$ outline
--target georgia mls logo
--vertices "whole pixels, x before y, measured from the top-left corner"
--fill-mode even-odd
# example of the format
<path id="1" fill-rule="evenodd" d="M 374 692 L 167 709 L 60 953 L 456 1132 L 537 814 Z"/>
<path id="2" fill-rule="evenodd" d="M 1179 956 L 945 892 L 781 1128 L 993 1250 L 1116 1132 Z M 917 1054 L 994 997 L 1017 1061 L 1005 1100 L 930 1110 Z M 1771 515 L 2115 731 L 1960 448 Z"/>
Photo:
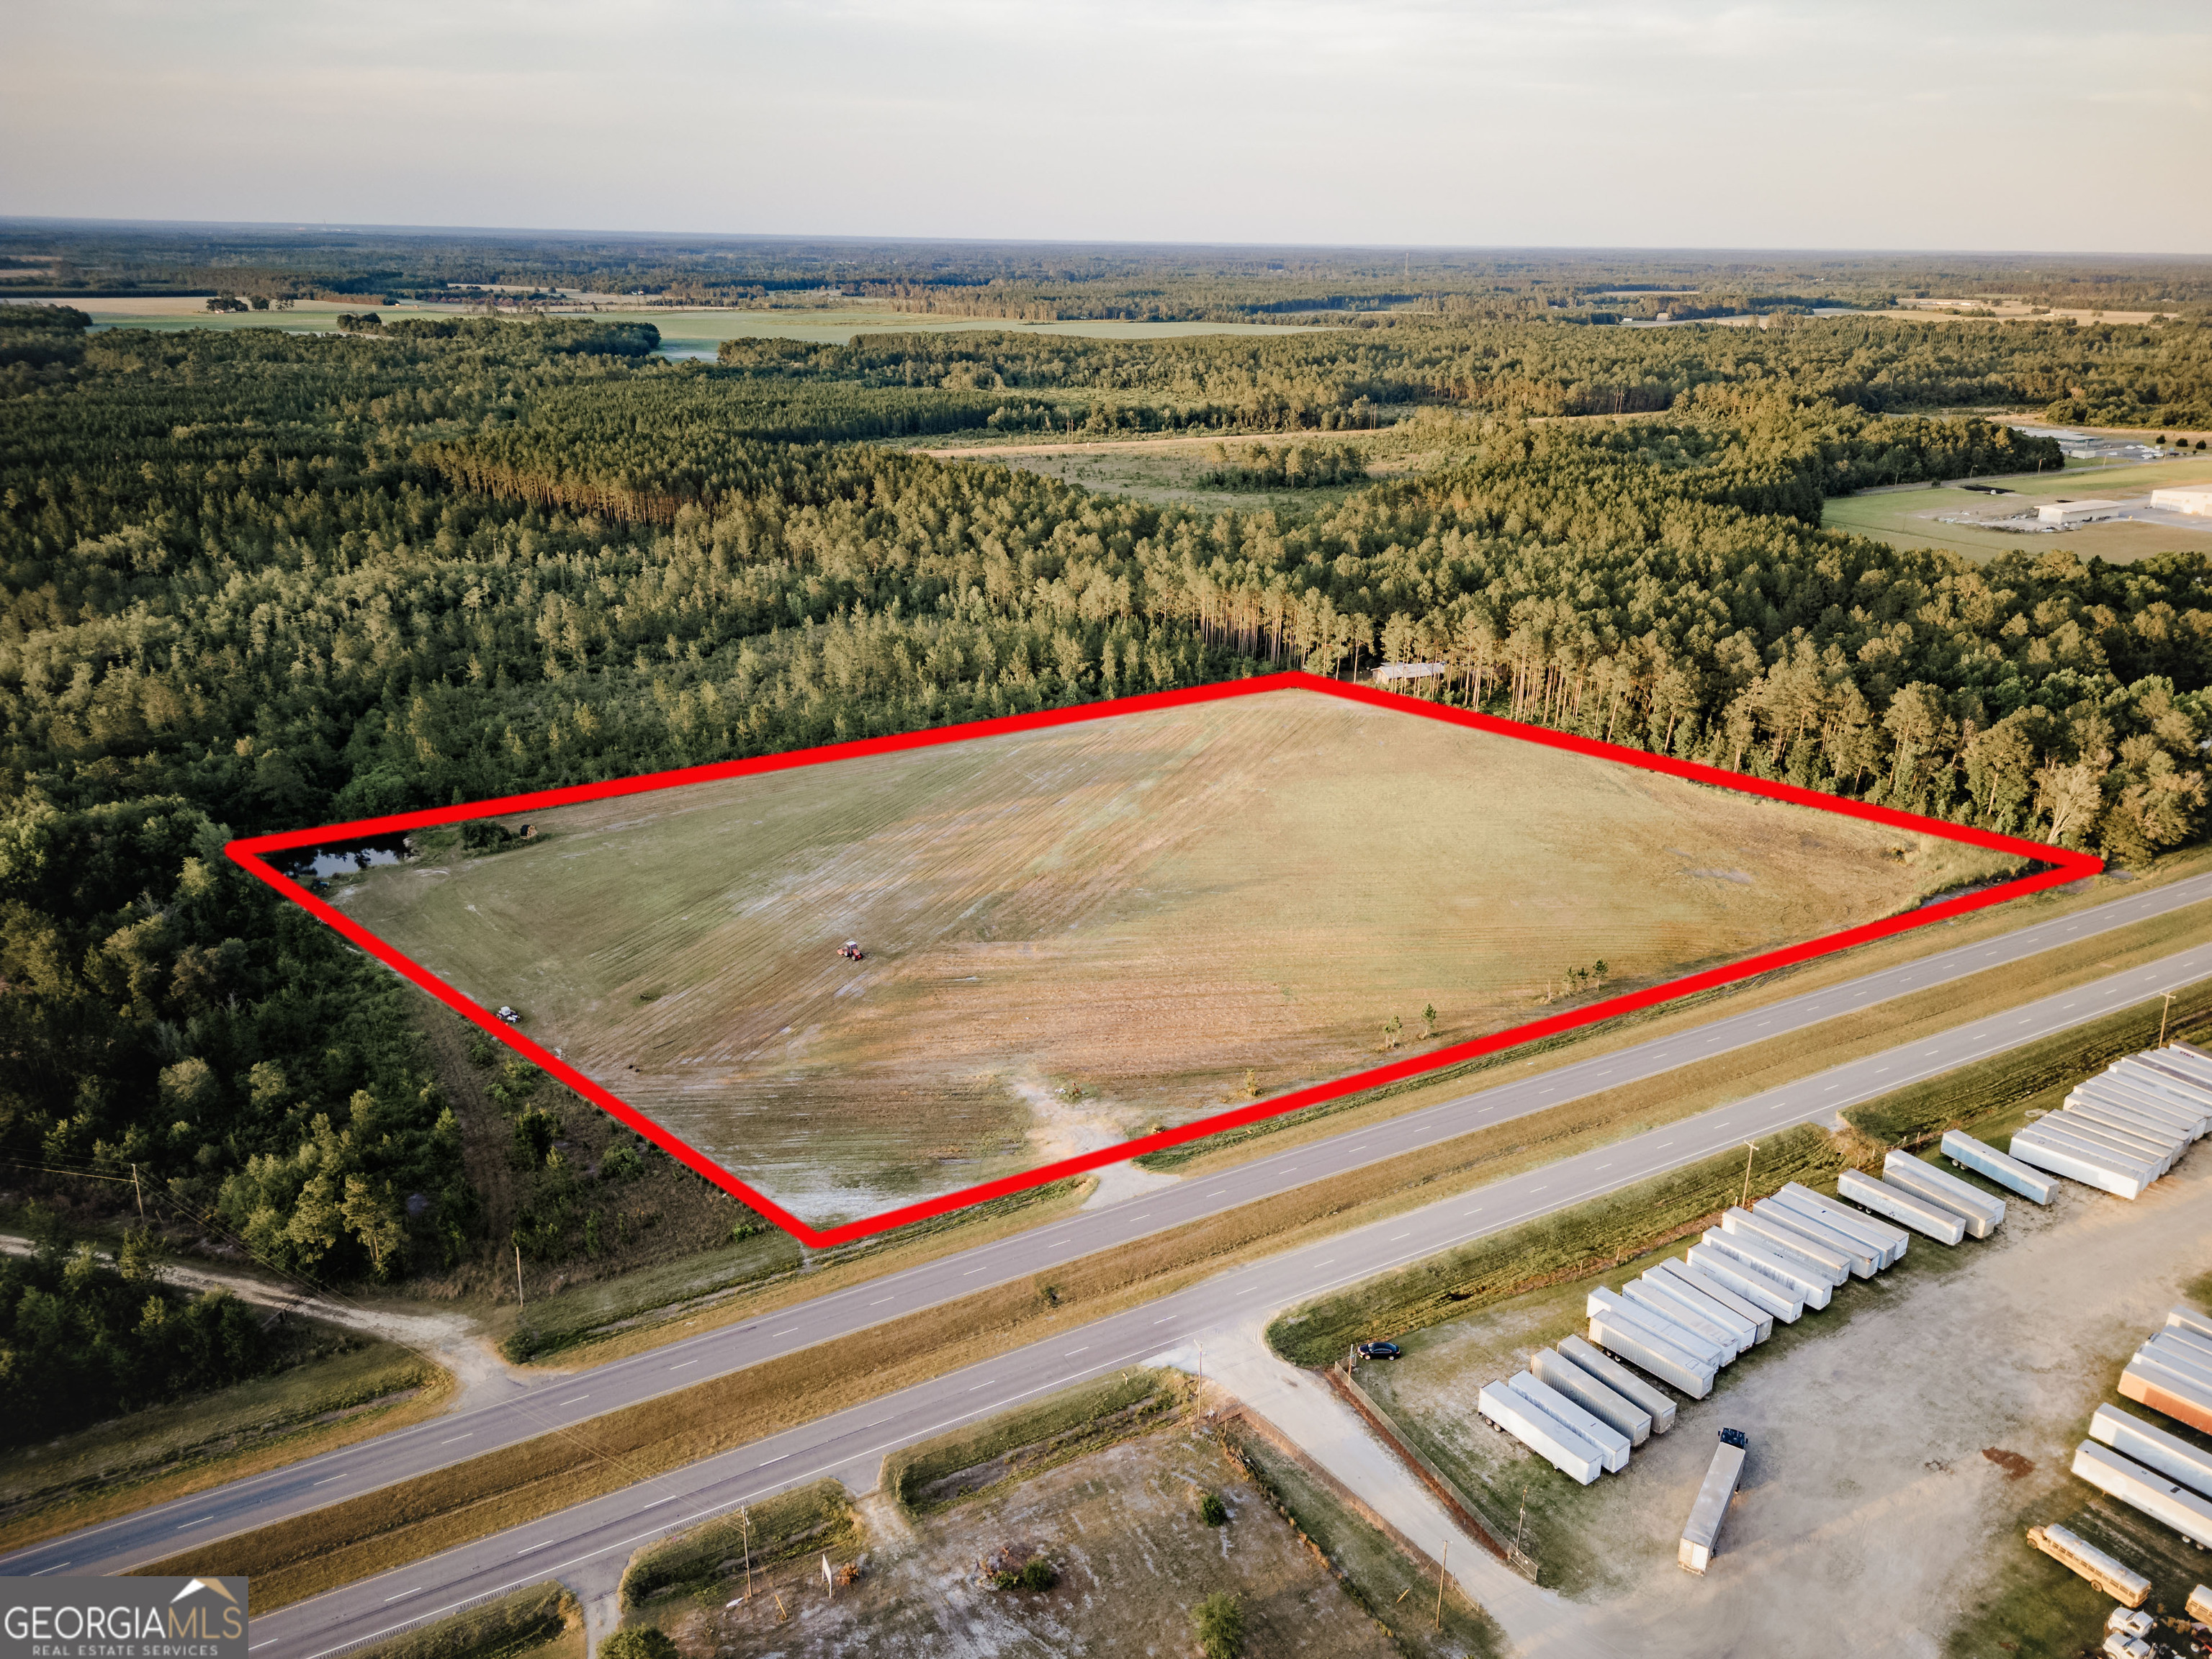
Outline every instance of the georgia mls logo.
<path id="1" fill-rule="evenodd" d="M 0 1580 L 0 1659 L 245 1659 L 247 1647 L 247 1583 L 244 1577 L 49 1577 Z"/>

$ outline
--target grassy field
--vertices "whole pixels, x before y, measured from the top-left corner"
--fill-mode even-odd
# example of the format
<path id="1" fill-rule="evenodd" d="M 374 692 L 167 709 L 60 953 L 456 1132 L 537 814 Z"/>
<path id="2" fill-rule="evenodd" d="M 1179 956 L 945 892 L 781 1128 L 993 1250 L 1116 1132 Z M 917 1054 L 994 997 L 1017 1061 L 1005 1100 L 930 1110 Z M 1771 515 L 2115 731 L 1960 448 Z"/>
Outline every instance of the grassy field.
<path id="1" fill-rule="evenodd" d="M 2021 535 L 1941 520 L 1963 514 L 1991 519 L 2025 511 L 2056 499 L 2146 499 L 2152 489 L 2212 484 L 2212 459 L 2193 457 L 2140 465 L 2108 466 L 2070 461 L 2063 472 L 2042 477 L 2023 475 L 1990 481 L 2014 493 L 1999 497 L 1952 486 L 1875 491 L 1830 499 L 1823 508 L 1822 526 L 1872 537 L 1899 547 L 1937 547 L 1982 561 L 2004 552 L 2069 552 L 2084 560 L 2093 556 L 2123 563 L 2171 550 L 2212 552 L 2212 519 L 2196 530 L 2135 521 L 2097 523 L 2057 533 Z"/>
<path id="2" fill-rule="evenodd" d="M 577 806 L 534 817 L 535 841 L 517 851 L 372 870 L 340 888 L 348 911 L 479 1001 L 521 1006 L 531 1034 L 681 1137 L 818 1224 L 968 1184 L 1372 1063 L 1393 1018 L 1402 1052 L 1467 1038 L 1534 1017 L 1572 968 L 1606 962 L 1613 988 L 1655 981 L 1887 913 L 1996 866 L 1986 854 L 1389 712 L 1291 691 Z M 869 951 L 859 964 L 835 954 L 848 937 Z"/>
<path id="3" fill-rule="evenodd" d="M 784 338 L 840 345 L 859 333 L 994 331 L 1109 339 L 1139 339 L 1231 334 L 1270 335 L 1304 331 L 1310 325 L 1220 322 L 1140 322 L 1111 319 L 1038 323 L 897 312 L 865 305 L 763 310 L 609 307 L 598 314 L 651 323 L 661 331 L 664 351 L 672 356 L 713 358 L 721 340 L 735 338 Z M 379 308 L 366 296 L 349 301 L 300 301 L 286 312 L 209 313 L 204 298 L 167 297 L 65 300 L 94 318 L 95 326 L 154 329 L 271 327 L 295 332 L 333 331 L 338 313 L 378 308 L 388 320 L 415 315 L 460 315 L 461 306 L 409 301 Z"/>

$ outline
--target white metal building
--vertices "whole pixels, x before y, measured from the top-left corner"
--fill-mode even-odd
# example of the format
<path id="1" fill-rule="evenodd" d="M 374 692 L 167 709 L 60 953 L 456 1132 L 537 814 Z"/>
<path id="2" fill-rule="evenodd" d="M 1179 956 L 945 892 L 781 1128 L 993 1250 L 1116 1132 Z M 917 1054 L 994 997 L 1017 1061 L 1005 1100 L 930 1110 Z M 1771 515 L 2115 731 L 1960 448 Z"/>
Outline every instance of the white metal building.
<path id="1" fill-rule="evenodd" d="M 2212 516 L 2212 487 L 2155 489 L 2152 493 L 2149 504 L 2154 508 L 2185 514 Z"/>
<path id="2" fill-rule="evenodd" d="M 2039 508 L 2039 519 L 2045 525 L 2069 526 L 2119 517 L 2125 511 L 2121 503 L 2108 500 L 2063 500 L 2045 504 Z"/>

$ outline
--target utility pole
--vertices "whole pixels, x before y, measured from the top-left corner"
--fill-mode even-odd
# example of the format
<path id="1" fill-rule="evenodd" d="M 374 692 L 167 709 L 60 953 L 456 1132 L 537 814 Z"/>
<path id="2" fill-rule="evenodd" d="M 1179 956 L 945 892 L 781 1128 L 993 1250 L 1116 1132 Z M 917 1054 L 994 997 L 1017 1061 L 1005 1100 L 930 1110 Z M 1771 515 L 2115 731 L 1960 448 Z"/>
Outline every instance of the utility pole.
<path id="1" fill-rule="evenodd" d="M 143 1190 L 140 1182 L 138 1164 L 134 1162 L 132 1165 L 132 1180 L 138 1216 L 143 1220 L 144 1216 Z M 2163 1024 L 2161 1030 L 2161 1044 L 2163 1041 Z M 2171 997 L 2169 994 L 2168 1000 L 2170 1005 Z"/>
<path id="2" fill-rule="evenodd" d="M 2165 993 L 2158 1046 L 2165 1046 L 2169 1016 L 2174 992 Z M 134 1164 L 134 1179 L 136 1169 Z"/>
<path id="3" fill-rule="evenodd" d="M 1440 1631 L 1446 1566 L 1448 1563 L 1449 1540 L 1447 1536 L 1440 1559 L 1437 1584 L 1437 1595 L 1433 1627 Z"/>
<path id="4" fill-rule="evenodd" d="M 518 1242 L 514 1246 L 514 1252 L 517 1281 L 518 1300 L 518 1311 L 520 1312 L 524 1301 L 522 1268 Z"/>
<path id="5" fill-rule="evenodd" d="M 1753 1158 L 1755 1153 L 1756 1141 L 1747 1143 L 1747 1165 L 1741 1207 L 1748 1208 Z"/>

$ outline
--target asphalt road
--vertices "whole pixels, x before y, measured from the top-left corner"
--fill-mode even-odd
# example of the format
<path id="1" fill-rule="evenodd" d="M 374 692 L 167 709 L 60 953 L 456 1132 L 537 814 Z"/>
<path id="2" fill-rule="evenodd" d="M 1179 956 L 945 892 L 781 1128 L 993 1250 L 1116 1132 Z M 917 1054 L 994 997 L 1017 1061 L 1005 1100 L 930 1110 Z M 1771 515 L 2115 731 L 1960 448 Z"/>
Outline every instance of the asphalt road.
<path id="1" fill-rule="evenodd" d="M 2210 945 L 1948 1032 L 1239 1270 L 1067 1334 L 807 1425 L 568 1511 L 254 1621 L 254 1651 L 310 1659 L 514 1582 L 532 1583 L 686 1525 L 699 1516 L 831 1472 L 867 1486 L 884 1452 L 946 1426 L 1157 1353 L 1203 1331 L 1376 1273 L 1879 1094 L 2212 973 Z M 568 1378 L 550 1378 L 498 1401 L 0 1558 L 0 1575 L 116 1572 L 193 1543 L 277 1520 L 970 1291 L 1584 1094 L 1628 1082 L 2212 897 L 2212 876 L 2125 895 L 2093 908 L 1513 1082 L 1094 1211 Z"/>

